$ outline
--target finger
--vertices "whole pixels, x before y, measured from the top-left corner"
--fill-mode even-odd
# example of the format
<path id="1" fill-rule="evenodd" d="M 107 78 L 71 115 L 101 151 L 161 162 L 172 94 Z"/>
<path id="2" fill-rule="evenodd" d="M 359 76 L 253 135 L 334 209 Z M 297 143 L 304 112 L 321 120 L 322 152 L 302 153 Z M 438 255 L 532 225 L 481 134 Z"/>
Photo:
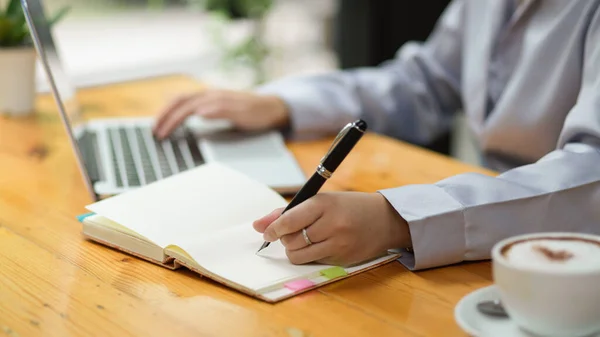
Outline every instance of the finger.
<path id="1" fill-rule="evenodd" d="M 163 139 L 169 135 L 188 117 L 195 111 L 195 106 L 198 105 L 201 100 L 201 97 L 194 97 L 181 105 L 171 113 L 165 119 L 161 125 L 158 129 L 156 134 L 159 139 Z"/>
<path id="2" fill-rule="evenodd" d="M 332 240 L 327 240 L 322 242 L 310 245 L 302 249 L 296 250 L 286 250 L 286 254 L 291 263 L 296 264 L 304 264 L 308 263 L 322 260 L 326 260 L 330 257 L 333 252 L 333 245 L 329 243 Z"/>
<path id="3" fill-rule="evenodd" d="M 268 226 L 264 232 L 264 237 L 265 241 L 272 242 L 285 235 L 297 232 L 304 228 L 308 227 L 316 221 L 322 216 L 324 207 L 323 207 L 322 203 L 315 202 L 315 197 L 312 197 L 304 202 L 281 215 L 278 219 Z"/>
<path id="4" fill-rule="evenodd" d="M 322 221 L 317 221 L 306 228 L 306 233 L 310 241 L 314 244 L 324 241 L 330 237 L 332 233 L 328 229 L 326 224 Z M 306 241 L 302 232 L 302 229 L 301 231 L 285 235 L 280 238 L 281 242 L 287 250 L 296 250 L 304 248 L 309 245 Z"/>
<path id="5" fill-rule="evenodd" d="M 260 233 L 264 233 L 265 229 L 274 221 L 281 216 L 281 214 L 284 209 L 285 208 L 279 208 L 274 210 L 270 213 L 263 217 L 254 221 L 253 224 L 254 229 Z"/>
<path id="6" fill-rule="evenodd" d="M 198 107 L 195 112 L 198 115 L 208 119 L 230 119 L 232 114 L 236 109 L 239 110 L 241 106 L 237 101 L 236 96 L 226 92 L 216 92 L 207 96 Z"/>
<path id="7" fill-rule="evenodd" d="M 196 109 L 195 113 L 200 116 L 207 119 L 227 119 L 230 117 L 232 110 L 228 103 L 225 103 L 221 101 L 214 101 L 209 103 L 208 102 L 204 104 Z"/>
<path id="8" fill-rule="evenodd" d="M 209 103 L 213 104 L 206 104 L 207 108 L 201 112 L 204 117 L 211 118 L 215 118 L 230 117 L 234 113 L 238 111 L 249 110 L 249 103 L 248 97 L 243 95 L 238 92 L 222 91 L 215 95 L 213 100 Z M 207 109 L 210 105 L 211 109 Z"/>
<path id="9" fill-rule="evenodd" d="M 198 94 L 186 94 L 188 95 L 183 95 L 173 100 L 159 112 L 158 117 L 157 117 L 153 127 L 153 133 L 156 133 L 160 127 L 164 124 L 165 120 L 168 119 L 169 115 L 173 113 L 173 111 L 177 109 L 184 104 L 189 100 Z"/>

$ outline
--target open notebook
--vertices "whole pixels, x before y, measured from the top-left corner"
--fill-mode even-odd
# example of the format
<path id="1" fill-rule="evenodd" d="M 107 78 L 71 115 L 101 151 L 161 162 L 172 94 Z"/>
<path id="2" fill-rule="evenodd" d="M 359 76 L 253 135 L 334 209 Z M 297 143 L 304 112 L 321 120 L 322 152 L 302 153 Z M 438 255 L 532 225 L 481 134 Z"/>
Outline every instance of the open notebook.
<path id="1" fill-rule="evenodd" d="M 287 203 L 278 193 L 264 185 L 220 164 L 204 164 L 196 168 L 128 192 L 88 205 L 91 214 L 81 218 L 84 237 L 171 269 L 183 266 L 234 289 L 268 302 L 276 302 L 317 287 L 375 267 L 398 258 L 397 254 L 389 254 L 363 264 L 347 268 L 319 264 L 293 265 L 288 261 L 283 245 L 278 241 L 256 254 L 263 241 L 262 235 L 254 231 L 251 222 L 279 207 L 284 207 Z"/>

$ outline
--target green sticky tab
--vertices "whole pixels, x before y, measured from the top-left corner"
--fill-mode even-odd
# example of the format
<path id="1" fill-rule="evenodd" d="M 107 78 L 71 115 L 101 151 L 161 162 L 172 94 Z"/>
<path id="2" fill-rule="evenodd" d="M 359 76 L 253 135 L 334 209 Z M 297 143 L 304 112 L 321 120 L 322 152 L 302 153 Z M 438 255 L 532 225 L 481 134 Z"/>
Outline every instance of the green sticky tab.
<path id="1" fill-rule="evenodd" d="M 337 266 L 339 267 L 332 267 L 321 271 L 320 273 L 325 277 L 329 279 L 332 279 L 348 275 L 344 268 Z"/>

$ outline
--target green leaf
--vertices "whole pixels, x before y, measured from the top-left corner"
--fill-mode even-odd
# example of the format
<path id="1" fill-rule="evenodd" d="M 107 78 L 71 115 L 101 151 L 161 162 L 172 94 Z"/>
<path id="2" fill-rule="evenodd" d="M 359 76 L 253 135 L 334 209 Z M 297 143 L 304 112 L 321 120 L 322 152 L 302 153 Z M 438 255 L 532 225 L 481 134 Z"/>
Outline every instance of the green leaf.
<path id="1" fill-rule="evenodd" d="M 13 46 L 20 46 L 25 44 L 29 37 L 29 32 L 27 28 L 23 26 L 19 27 L 16 27 L 12 30 L 9 43 Z"/>
<path id="2" fill-rule="evenodd" d="M 15 21 L 9 18 L 0 18 L 0 47 L 10 47 L 23 45 L 27 39 L 29 35 L 26 26 L 22 24 L 20 25 L 15 25 Z"/>
<path id="3" fill-rule="evenodd" d="M 6 16 L 11 17 L 16 17 L 20 15 L 22 16 L 23 15 L 21 5 L 19 0 L 10 0 L 6 10 Z"/>
<path id="4" fill-rule="evenodd" d="M 13 20 L 16 27 L 17 26 L 24 25 L 26 20 L 20 4 L 19 0 L 11 0 L 9 3 L 7 10 L 6 15 L 9 19 Z"/>
<path id="5" fill-rule="evenodd" d="M 263 17 L 271 8 L 273 4 L 273 0 L 189 0 L 187 1 L 200 6 L 208 11 L 215 12 L 225 12 L 230 19 L 244 18 L 256 18 Z"/>
<path id="6" fill-rule="evenodd" d="M 3 40 L 3 45 L 13 46 L 20 45 L 24 43 L 23 39 L 27 37 L 26 24 L 26 20 L 19 0 L 10 0 L 7 7 L 6 12 L 6 17 L 10 22 L 10 30 L 5 36 Z"/>
<path id="7" fill-rule="evenodd" d="M 12 26 L 11 21 L 4 17 L 0 17 L 0 46 L 4 46 L 8 44 L 8 40 L 10 35 Z"/>

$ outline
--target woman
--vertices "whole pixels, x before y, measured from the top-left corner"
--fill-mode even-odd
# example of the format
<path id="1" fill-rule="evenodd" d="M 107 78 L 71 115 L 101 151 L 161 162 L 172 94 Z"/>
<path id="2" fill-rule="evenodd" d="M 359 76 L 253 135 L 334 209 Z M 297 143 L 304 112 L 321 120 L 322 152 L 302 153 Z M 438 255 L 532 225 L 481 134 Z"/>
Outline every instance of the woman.
<path id="1" fill-rule="evenodd" d="M 289 78 L 271 83 L 252 93 L 212 90 L 183 97 L 166 107 L 157 120 L 155 134 L 164 138 L 189 115 L 196 114 L 208 118 L 228 118 L 240 129 L 255 130 L 279 128 L 295 138 L 322 136 L 337 132 L 344 124 L 357 118 L 365 119 L 372 130 L 415 143 L 425 144 L 449 128 L 453 114 L 459 109 L 466 113 L 470 127 L 479 142 L 485 166 L 504 173 L 496 177 L 468 174 L 458 175 L 433 184 L 396 187 L 372 193 L 322 193 L 280 216 L 280 209 L 253 223 L 269 242 L 280 238 L 292 263 L 320 262 L 350 264 L 368 259 L 388 249 L 409 248 L 399 261 L 412 270 L 442 266 L 468 260 L 488 259 L 491 245 L 505 237 L 538 231 L 572 231 L 600 234 L 600 162 L 600 0 L 497 1 L 455 0 L 447 8 L 429 39 L 424 44 L 410 43 L 400 48 L 396 58 L 378 67 L 358 69 L 302 78 Z M 312 244 L 307 244 L 300 233 L 305 228 Z"/>

